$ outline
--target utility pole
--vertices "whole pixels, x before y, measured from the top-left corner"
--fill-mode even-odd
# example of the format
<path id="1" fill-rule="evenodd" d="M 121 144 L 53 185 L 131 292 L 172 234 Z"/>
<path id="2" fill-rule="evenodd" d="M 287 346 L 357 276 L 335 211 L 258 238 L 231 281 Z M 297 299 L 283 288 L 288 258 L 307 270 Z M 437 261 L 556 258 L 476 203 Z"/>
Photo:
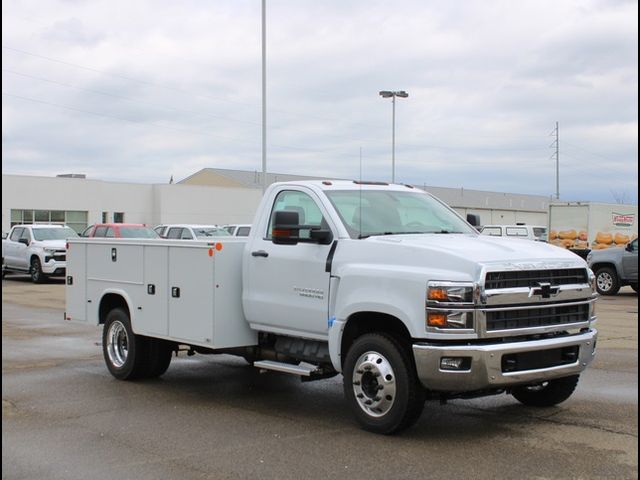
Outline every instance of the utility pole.
<path id="1" fill-rule="evenodd" d="M 556 164 L 556 199 L 560 199 L 559 190 L 559 125 L 556 120 L 555 128 L 551 135 L 555 135 L 555 140 L 549 147 L 555 147 L 555 152 L 553 156 L 555 156 Z"/>
<path id="2" fill-rule="evenodd" d="M 266 151 L 266 0 L 262 0 L 262 177 L 262 185 L 263 195 L 267 187 Z"/>

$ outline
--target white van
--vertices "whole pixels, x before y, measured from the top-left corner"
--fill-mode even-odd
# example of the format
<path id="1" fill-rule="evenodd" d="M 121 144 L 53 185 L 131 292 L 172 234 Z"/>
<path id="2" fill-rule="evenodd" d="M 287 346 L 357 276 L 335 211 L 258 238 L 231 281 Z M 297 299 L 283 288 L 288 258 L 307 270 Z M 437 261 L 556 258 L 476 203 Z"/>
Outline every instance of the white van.
<path id="1" fill-rule="evenodd" d="M 484 235 L 495 236 L 500 236 L 548 242 L 547 227 L 545 226 L 538 226 L 519 224 L 514 225 L 485 225 L 480 229 L 480 233 Z"/>

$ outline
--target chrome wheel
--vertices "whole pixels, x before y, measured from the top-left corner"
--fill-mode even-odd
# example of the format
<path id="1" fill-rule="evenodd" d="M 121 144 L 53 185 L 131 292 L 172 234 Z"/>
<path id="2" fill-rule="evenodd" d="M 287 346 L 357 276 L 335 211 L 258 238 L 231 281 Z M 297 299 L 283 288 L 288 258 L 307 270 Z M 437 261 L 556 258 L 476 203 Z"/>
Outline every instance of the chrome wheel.
<path id="1" fill-rule="evenodd" d="M 599 289 L 604 292 L 607 292 L 612 289 L 613 285 L 613 279 L 609 272 L 605 271 L 599 273 L 597 277 L 597 285 Z"/>
<path id="2" fill-rule="evenodd" d="M 129 341 L 126 329 L 123 323 L 117 320 L 110 325 L 107 334 L 107 352 L 109 360 L 114 367 L 121 368 L 126 362 L 129 350 Z"/>
<path id="3" fill-rule="evenodd" d="M 390 363 L 384 356 L 377 352 L 369 351 L 360 356 L 356 362 L 353 372 L 353 389 L 356 400 L 360 408 L 368 415 L 375 417 L 380 417 L 385 415 L 392 407 L 395 401 L 396 395 L 396 376 Z"/>

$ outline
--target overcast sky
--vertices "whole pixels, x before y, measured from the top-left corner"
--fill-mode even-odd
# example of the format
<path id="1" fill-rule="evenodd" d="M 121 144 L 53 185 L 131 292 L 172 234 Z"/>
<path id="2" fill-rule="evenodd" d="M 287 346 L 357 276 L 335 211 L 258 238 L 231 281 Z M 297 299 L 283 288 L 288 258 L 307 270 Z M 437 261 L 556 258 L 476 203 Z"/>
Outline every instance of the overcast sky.
<path id="1" fill-rule="evenodd" d="M 559 121 L 560 199 L 637 203 L 638 153 L 638 3 L 620 0 L 446 1 L 321 1 L 267 0 L 267 164 L 270 172 L 379 180 L 391 180 L 392 102 L 377 95 L 380 90 L 406 90 L 410 97 L 396 100 L 396 181 L 412 184 L 555 196 L 556 188 L 554 130 Z M 83 173 L 93 179 L 166 184 L 172 175 L 176 182 L 205 167 L 261 170 L 261 0 L 146 1 L 92 0 L 9 0 L 2 2 L 2 173 L 52 176 L 63 173 Z"/>

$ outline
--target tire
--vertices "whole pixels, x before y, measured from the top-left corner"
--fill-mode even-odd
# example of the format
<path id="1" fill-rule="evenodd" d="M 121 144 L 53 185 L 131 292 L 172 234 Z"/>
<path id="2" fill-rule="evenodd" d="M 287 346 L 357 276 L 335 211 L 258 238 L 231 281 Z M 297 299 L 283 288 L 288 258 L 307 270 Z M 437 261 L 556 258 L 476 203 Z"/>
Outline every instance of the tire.
<path id="1" fill-rule="evenodd" d="M 396 433 L 413 425 L 419 418 L 424 407 L 425 393 L 417 378 L 414 367 L 408 352 L 395 337 L 382 333 L 370 333 L 357 338 L 347 352 L 343 370 L 345 396 L 357 420 L 364 429 L 375 433 L 388 434 Z"/>
<path id="2" fill-rule="evenodd" d="M 579 375 L 575 375 L 540 383 L 542 384 L 523 386 L 514 388 L 511 393 L 518 401 L 527 406 L 544 407 L 548 407 L 556 405 L 568 399 L 574 391 L 578 383 Z"/>
<path id="3" fill-rule="evenodd" d="M 103 355 L 108 369 L 115 378 L 122 380 L 132 380 L 148 376 L 150 368 L 148 360 L 149 340 L 132 332 L 128 313 L 123 308 L 115 308 L 108 313 L 105 320 L 102 337 Z"/>
<path id="4" fill-rule="evenodd" d="M 613 295 L 617 294 L 620 288 L 620 284 L 616 270 L 611 267 L 601 267 L 595 272 L 596 278 L 596 290 L 602 295 Z"/>
<path id="5" fill-rule="evenodd" d="M 43 272 L 40 260 L 36 255 L 31 259 L 30 272 L 31 278 L 33 283 L 40 284 L 45 282 L 47 277 Z"/>
<path id="6" fill-rule="evenodd" d="M 167 370 L 171 362 L 173 350 L 173 343 L 161 339 L 145 338 L 147 354 L 147 361 L 144 376 L 146 378 L 155 378 L 164 374 Z"/>

